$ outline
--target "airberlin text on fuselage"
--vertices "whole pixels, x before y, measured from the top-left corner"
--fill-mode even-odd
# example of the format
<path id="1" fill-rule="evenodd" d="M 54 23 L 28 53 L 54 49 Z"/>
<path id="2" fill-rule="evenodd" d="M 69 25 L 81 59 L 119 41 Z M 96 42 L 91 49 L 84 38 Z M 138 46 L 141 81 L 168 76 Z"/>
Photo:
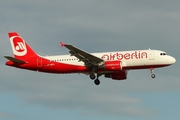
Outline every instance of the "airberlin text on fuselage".
<path id="1" fill-rule="evenodd" d="M 135 59 L 139 59 L 148 58 L 148 56 L 147 52 L 135 51 L 134 52 L 120 53 L 117 52 L 117 53 L 104 54 L 101 58 L 105 60 L 121 60 L 125 59 L 126 60 Z"/>

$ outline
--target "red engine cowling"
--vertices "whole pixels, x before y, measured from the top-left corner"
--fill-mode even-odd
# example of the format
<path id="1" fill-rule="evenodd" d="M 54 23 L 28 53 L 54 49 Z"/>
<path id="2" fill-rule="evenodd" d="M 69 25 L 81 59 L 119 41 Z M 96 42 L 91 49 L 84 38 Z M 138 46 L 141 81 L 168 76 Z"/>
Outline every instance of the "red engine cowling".
<path id="1" fill-rule="evenodd" d="M 120 61 L 106 61 L 103 66 L 102 68 L 106 69 L 104 70 L 115 71 L 121 71 L 122 69 L 122 62 Z"/>
<path id="2" fill-rule="evenodd" d="M 105 77 L 108 78 L 112 78 L 114 80 L 125 80 L 127 77 L 127 71 L 125 70 L 121 70 L 123 71 L 111 73 L 105 74 Z"/>

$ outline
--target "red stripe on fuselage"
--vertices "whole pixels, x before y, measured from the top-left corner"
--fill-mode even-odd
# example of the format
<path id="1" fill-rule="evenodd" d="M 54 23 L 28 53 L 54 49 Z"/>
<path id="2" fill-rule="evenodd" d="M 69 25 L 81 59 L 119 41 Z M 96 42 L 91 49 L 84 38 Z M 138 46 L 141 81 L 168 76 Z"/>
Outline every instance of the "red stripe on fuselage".
<path id="1" fill-rule="evenodd" d="M 68 64 L 59 62 L 51 61 L 47 59 L 43 58 L 41 58 L 41 63 L 38 62 L 39 57 L 33 57 L 24 64 L 14 64 L 11 62 L 10 61 L 5 64 L 7 65 L 20 68 L 22 69 L 26 69 L 36 71 L 50 73 L 60 73 L 58 74 L 63 73 L 61 74 L 66 73 L 89 73 L 93 70 L 89 69 L 87 69 L 86 66 L 82 66 L 78 65 Z M 169 65 L 164 64 L 162 65 L 150 65 L 134 66 L 127 66 L 123 67 L 123 70 L 127 70 L 142 69 L 156 68 L 168 66 Z M 99 69 L 96 71 L 95 72 L 100 72 L 102 73 L 109 72 L 111 71 L 107 71 L 103 69 Z"/>
<path id="2" fill-rule="evenodd" d="M 26 64 L 14 64 L 11 62 L 10 61 L 6 63 L 6 65 L 16 67 L 23 69 L 26 69 L 36 71 L 42 72 L 53 73 L 75 73 L 88 71 L 86 67 L 85 66 L 81 66 L 68 64 L 52 61 L 48 60 L 49 59 L 41 58 L 40 64 L 37 60 L 40 58 L 38 57 L 34 57 L 29 60 L 28 60 Z"/>

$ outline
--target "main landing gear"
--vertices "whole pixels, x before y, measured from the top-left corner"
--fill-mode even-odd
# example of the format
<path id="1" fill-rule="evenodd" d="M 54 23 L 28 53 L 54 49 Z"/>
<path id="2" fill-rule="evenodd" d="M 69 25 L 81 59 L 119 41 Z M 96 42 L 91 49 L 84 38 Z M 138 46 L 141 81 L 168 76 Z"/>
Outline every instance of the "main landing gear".
<path id="1" fill-rule="evenodd" d="M 154 78 L 155 78 L 154 69 L 155 68 L 150 68 L 151 73 L 151 77 Z"/>
<path id="2" fill-rule="evenodd" d="M 100 84 L 100 80 L 98 79 L 100 75 L 99 74 L 97 74 L 97 79 L 94 73 L 90 73 L 89 77 L 93 80 L 94 80 L 95 85 L 99 85 Z M 96 78 L 96 79 L 95 78 Z M 94 79 L 95 79 L 95 80 Z"/>

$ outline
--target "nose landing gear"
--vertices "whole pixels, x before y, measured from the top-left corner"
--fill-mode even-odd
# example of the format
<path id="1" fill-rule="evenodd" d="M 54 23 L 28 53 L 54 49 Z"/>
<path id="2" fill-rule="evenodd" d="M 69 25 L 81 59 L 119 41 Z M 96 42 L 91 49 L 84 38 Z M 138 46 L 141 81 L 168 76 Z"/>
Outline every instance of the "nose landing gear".
<path id="1" fill-rule="evenodd" d="M 151 77 L 154 78 L 155 78 L 154 69 L 155 68 L 150 68 L 151 73 Z"/>
<path id="2" fill-rule="evenodd" d="M 151 77 L 154 78 L 155 78 L 155 74 L 151 74 Z"/>

